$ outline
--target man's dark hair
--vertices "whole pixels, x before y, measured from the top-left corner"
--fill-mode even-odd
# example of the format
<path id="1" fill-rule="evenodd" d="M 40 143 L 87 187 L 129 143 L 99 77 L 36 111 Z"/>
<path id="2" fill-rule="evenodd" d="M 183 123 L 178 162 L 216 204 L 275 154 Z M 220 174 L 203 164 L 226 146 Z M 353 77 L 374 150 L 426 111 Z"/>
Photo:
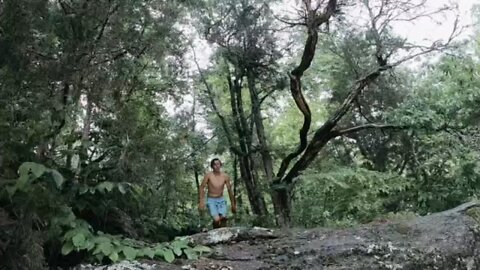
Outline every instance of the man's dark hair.
<path id="1" fill-rule="evenodd" d="M 215 162 L 215 161 L 219 161 L 220 163 L 221 164 L 222 164 L 221 160 L 219 158 L 216 158 L 212 159 L 210 163 L 210 166 L 213 170 L 213 166 Z"/>

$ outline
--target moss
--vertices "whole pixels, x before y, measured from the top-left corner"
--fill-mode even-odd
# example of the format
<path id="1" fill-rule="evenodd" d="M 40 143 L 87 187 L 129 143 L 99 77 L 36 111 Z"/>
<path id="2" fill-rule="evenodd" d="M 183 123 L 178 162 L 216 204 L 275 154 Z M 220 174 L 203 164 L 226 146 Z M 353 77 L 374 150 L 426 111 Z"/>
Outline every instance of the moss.
<path id="1" fill-rule="evenodd" d="M 410 221 L 415 219 L 419 217 L 420 216 L 416 213 L 408 211 L 402 211 L 404 212 L 399 212 L 393 213 L 391 212 L 386 215 L 385 214 L 385 219 L 386 219 L 393 222 L 398 221 Z"/>
<path id="2" fill-rule="evenodd" d="M 472 218 L 478 223 L 480 223 L 480 207 L 473 207 L 467 210 L 466 211 L 466 215 L 470 216 Z"/>
<path id="3" fill-rule="evenodd" d="M 403 222 L 401 222 L 392 225 L 393 229 L 397 232 L 404 235 L 408 234 L 411 230 L 410 226 L 407 224 Z"/>

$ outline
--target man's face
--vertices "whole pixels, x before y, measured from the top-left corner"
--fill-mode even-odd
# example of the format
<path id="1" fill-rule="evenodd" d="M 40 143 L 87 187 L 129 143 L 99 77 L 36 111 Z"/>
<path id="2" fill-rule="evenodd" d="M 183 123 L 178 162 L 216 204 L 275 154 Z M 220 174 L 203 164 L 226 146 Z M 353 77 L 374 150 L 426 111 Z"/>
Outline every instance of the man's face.
<path id="1" fill-rule="evenodd" d="M 216 172 L 220 171 L 220 170 L 222 166 L 221 161 L 217 160 L 215 160 L 212 167 L 214 171 L 218 171 Z"/>

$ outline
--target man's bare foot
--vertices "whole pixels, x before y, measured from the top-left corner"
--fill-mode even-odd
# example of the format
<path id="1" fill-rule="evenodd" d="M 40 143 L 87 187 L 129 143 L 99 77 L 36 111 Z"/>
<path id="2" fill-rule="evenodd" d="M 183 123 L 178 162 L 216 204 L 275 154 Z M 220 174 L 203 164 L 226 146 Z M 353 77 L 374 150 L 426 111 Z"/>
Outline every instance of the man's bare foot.
<path id="1" fill-rule="evenodd" d="M 221 217 L 220 220 L 220 226 L 223 227 L 227 227 L 227 223 L 228 219 L 227 217 Z"/>

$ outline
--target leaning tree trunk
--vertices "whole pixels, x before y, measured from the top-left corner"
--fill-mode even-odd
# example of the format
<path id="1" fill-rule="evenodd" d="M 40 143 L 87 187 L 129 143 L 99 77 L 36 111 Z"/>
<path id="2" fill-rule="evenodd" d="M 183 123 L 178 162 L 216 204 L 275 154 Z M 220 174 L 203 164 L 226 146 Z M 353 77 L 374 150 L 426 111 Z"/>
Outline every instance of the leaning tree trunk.
<path id="1" fill-rule="evenodd" d="M 282 209 L 281 213 L 282 226 L 289 226 L 291 218 L 291 203 L 290 201 L 292 188 L 291 179 L 287 178 L 292 176 L 292 168 L 287 174 L 287 170 L 291 162 L 307 150 L 308 140 L 307 136 L 310 129 L 312 115 L 307 101 L 303 94 L 302 87 L 302 77 L 306 70 L 310 67 L 315 55 L 318 39 L 318 31 L 320 26 L 327 23 L 337 8 L 337 0 L 329 0 L 322 13 L 319 11 L 320 5 L 315 8 L 312 7 L 310 1 L 305 2 L 306 13 L 305 22 L 307 29 L 307 35 L 301 60 L 299 64 L 289 73 L 290 81 L 290 89 L 292 97 L 303 116 L 303 124 L 299 132 L 299 143 L 296 149 L 285 157 L 282 161 L 276 176 L 277 187 L 274 189 L 276 202 Z"/>

